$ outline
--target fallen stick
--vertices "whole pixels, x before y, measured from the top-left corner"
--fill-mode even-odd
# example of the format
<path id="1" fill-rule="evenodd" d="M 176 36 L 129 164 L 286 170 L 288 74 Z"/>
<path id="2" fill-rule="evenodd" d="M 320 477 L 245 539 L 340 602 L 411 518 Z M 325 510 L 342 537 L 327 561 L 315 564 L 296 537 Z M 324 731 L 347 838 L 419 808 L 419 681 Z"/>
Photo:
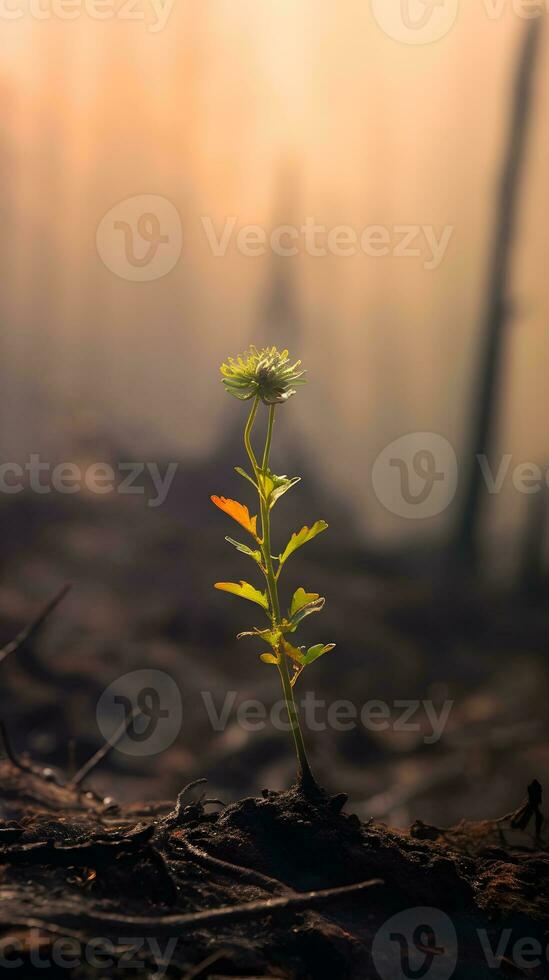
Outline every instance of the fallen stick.
<path id="1" fill-rule="evenodd" d="M 3 910 L 3 920 L 11 926 L 28 927 L 31 921 L 33 927 L 49 928 L 50 920 L 59 928 L 66 923 L 69 928 L 76 923 L 82 928 L 83 920 L 88 929 L 99 930 L 109 927 L 114 930 L 124 930 L 132 927 L 157 936 L 166 935 L 173 936 L 180 932 L 252 919 L 267 915 L 305 910 L 324 906 L 336 900 L 345 898 L 384 884 L 382 879 L 374 879 L 351 885 L 256 901 L 180 915 L 167 915 L 159 917 L 115 915 L 87 910 L 80 901 L 56 909 L 54 900 L 50 904 L 51 916 L 26 918 L 10 911 L 10 900 L 4 894 L 13 895 L 13 889 L 0 889 L 0 899 Z"/>
<path id="2" fill-rule="evenodd" d="M 76 790 L 96 767 L 105 759 L 121 740 L 126 733 L 130 725 L 141 712 L 138 708 L 134 708 L 128 715 L 108 741 L 82 766 L 67 784 L 67 789 L 72 790 Z"/>
<path id="3" fill-rule="evenodd" d="M 19 632 L 16 637 L 0 650 L 0 664 L 11 654 L 15 652 L 37 632 L 49 616 L 59 604 L 71 588 L 71 584 L 66 584 L 42 609 L 38 615 L 24 629 Z"/>
<path id="4" fill-rule="evenodd" d="M 279 880 L 255 870 L 223 860 L 214 856 L 182 837 L 176 837 L 177 846 L 182 848 L 187 856 L 199 864 L 226 875 L 238 878 L 244 882 L 275 893 L 282 893 L 288 895 L 298 895 L 299 893 L 283 882 Z M 170 845 L 173 847 L 173 840 Z"/>

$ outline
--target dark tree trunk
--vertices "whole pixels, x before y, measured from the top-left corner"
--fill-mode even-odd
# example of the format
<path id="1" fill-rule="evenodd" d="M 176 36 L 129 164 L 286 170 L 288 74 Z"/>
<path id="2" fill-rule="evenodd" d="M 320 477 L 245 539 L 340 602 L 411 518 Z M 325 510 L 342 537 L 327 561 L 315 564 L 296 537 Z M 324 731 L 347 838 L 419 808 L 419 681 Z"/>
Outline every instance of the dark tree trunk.
<path id="1" fill-rule="evenodd" d="M 455 551 L 460 561 L 474 567 L 477 559 L 483 484 L 482 472 L 478 463 L 478 456 L 491 457 L 497 432 L 498 392 L 504 355 L 505 326 L 511 312 L 508 291 L 517 219 L 517 211 L 526 152 L 528 132 L 532 105 L 532 85 L 542 32 L 542 17 L 533 20 L 527 25 L 517 69 L 506 158 L 500 184 L 495 235 L 489 270 L 486 305 L 481 333 L 480 365 L 473 395 L 474 410 L 466 453 L 466 479 L 455 541 Z"/>

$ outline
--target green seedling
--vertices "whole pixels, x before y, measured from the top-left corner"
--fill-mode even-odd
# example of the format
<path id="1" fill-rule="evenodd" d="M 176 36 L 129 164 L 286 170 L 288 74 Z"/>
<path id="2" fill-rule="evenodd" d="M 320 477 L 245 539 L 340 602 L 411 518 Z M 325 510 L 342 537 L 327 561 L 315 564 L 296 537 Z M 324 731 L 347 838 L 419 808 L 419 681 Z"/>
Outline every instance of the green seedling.
<path id="1" fill-rule="evenodd" d="M 278 588 L 281 572 L 294 552 L 329 527 L 322 519 L 293 533 L 282 551 L 274 555 L 271 540 L 271 512 L 281 497 L 300 481 L 300 477 L 279 476 L 273 473 L 269 464 L 276 409 L 296 393 L 295 387 L 305 383 L 300 360 L 292 364 L 286 350 L 280 352 L 274 347 L 259 350 L 252 346 L 246 353 L 221 365 L 222 380 L 227 391 L 239 400 L 251 402 L 251 408 L 244 430 L 244 444 L 252 469 L 251 475 L 240 467 L 235 467 L 236 472 L 255 488 L 259 503 L 259 516 L 251 516 L 247 506 L 225 497 L 212 496 L 213 503 L 237 522 L 247 531 L 252 541 L 250 546 L 227 536 L 228 542 L 257 565 L 265 580 L 265 589 L 259 589 L 246 581 L 216 583 L 216 588 L 252 602 L 262 609 L 268 621 L 267 627 L 255 626 L 237 636 L 255 638 L 270 649 L 260 655 L 261 662 L 278 668 L 298 760 L 298 782 L 305 793 L 319 792 L 309 765 L 294 696 L 294 686 L 305 669 L 334 648 L 334 644 L 318 643 L 310 647 L 296 646 L 290 641 L 305 618 L 322 610 L 326 600 L 317 593 L 306 591 L 302 586 L 296 590 L 285 614 L 281 610 Z M 264 447 L 259 461 L 252 446 L 251 437 L 261 403 L 267 407 L 268 415 Z"/>

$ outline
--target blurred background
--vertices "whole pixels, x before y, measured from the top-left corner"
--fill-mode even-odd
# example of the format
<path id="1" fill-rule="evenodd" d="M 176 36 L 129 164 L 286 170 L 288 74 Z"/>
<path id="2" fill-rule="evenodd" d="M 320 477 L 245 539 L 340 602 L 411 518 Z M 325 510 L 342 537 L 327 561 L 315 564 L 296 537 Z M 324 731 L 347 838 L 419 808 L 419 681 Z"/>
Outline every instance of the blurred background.
<path id="1" fill-rule="evenodd" d="M 310 383 L 279 414 L 273 460 L 276 471 L 304 478 L 275 510 L 276 540 L 283 546 L 284 531 L 324 517 L 331 530 L 294 557 L 287 580 L 329 597 L 323 619 L 312 617 L 301 642 L 337 641 L 338 647 L 299 682 L 323 701 L 384 702 L 388 726 L 307 734 L 322 783 L 349 792 L 355 811 L 404 826 L 418 816 L 434 823 L 501 814 L 521 801 L 527 781 L 543 778 L 549 759 L 547 720 L 546 435 L 549 282 L 545 270 L 548 44 L 542 12 L 530 4 L 355 0 L 234 0 L 107 2 L 14 0 L 0 12 L 1 192 L 0 394 L 2 563 L 0 629 L 7 643 L 67 581 L 72 590 L 39 632 L 1 663 L 1 710 L 14 750 L 62 776 L 73 773 L 103 742 L 101 693 L 133 671 L 160 670 L 176 681 L 184 721 L 164 751 L 132 751 L 126 737 L 89 779 L 93 789 L 125 800 L 171 798 L 190 779 L 208 776 L 210 793 L 226 800 L 290 782 L 294 765 L 289 737 L 270 728 L 246 733 L 231 711 L 225 732 L 213 732 L 202 693 L 208 690 L 219 707 L 227 690 L 269 705 L 279 697 L 277 675 L 259 662 L 254 644 L 233 637 L 254 622 L 245 605 L 212 590 L 212 581 L 251 576 L 223 539 L 233 529 L 208 501 L 213 492 L 252 502 L 233 466 L 245 464 L 240 439 L 246 409 L 222 392 L 218 364 L 250 343 L 286 346 L 305 363 Z M 85 475 L 99 462 L 117 474 L 112 492 L 101 492 Z M 69 462 L 84 476 L 73 492 L 51 479 L 54 468 Z M 138 494 L 120 488 L 132 462 Z M 432 739 L 431 713 L 445 718 L 440 737 Z M 159 499 L 153 473 L 172 474 Z M 121 708 L 111 704 L 113 732 Z"/>

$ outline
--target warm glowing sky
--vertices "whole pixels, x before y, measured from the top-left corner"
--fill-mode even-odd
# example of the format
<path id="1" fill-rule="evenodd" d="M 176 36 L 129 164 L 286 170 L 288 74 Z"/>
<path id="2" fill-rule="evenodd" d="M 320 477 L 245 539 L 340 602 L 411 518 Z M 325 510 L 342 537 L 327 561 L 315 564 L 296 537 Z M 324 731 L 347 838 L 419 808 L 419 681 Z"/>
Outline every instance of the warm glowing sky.
<path id="1" fill-rule="evenodd" d="M 143 22 L 93 21 L 84 14 L 73 22 L 38 21 L 27 13 L 17 21 L 0 21 L 7 127 L 15 164 L 9 181 L 11 228 L 4 301 L 11 330 L 10 349 L 16 372 L 47 379 L 71 406 L 81 398 L 95 400 L 99 411 L 156 427 L 169 442 L 195 452 L 210 445 L 224 402 L 211 382 L 220 359 L 252 338 L 269 261 L 235 253 L 222 260 L 209 253 L 199 218 L 209 216 L 218 228 L 232 214 L 240 224 L 269 224 L 282 205 L 274 199 L 281 170 L 295 173 L 292 210 L 276 220 L 300 224 L 308 215 L 327 225 L 453 225 L 451 242 L 441 267 L 427 271 L 421 258 L 290 258 L 299 288 L 303 321 L 302 350 L 316 381 L 296 411 L 305 430 L 312 430 L 315 413 L 325 414 L 324 433 L 333 434 L 337 461 L 344 462 L 351 451 L 363 475 L 384 443 L 414 428 L 441 431 L 459 446 L 475 340 L 510 76 L 523 22 L 507 5 L 501 19 L 491 19 L 483 3 L 463 1 L 456 24 L 443 40 L 423 46 L 399 44 L 382 33 L 366 0 L 178 0 L 163 31 L 151 33 Z M 513 288 L 518 303 L 511 336 L 503 451 L 542 461 L 549 456 L 545 444 L 548 285 L 545 270 L 545 191 L 548 142 L 546 69 L 542 66 Z M 98 259 L 94 233 L 105 212 L 124 197 L 156 193 L 171 199 L 181 214 L 184 229 L 183 256 L 169 276 L 152 283 L 129 283 L 114 276 Z M 398 530 L 398 522 L 372 504 L 371 514 L 379 530 Z M 525 502 L 512 498 L 506 512 L 516 517 Z M 349 493 L 356 493 L 356 471 L 347 480 Z M 181 368 L 192 357 L 193 371 Z"/>

